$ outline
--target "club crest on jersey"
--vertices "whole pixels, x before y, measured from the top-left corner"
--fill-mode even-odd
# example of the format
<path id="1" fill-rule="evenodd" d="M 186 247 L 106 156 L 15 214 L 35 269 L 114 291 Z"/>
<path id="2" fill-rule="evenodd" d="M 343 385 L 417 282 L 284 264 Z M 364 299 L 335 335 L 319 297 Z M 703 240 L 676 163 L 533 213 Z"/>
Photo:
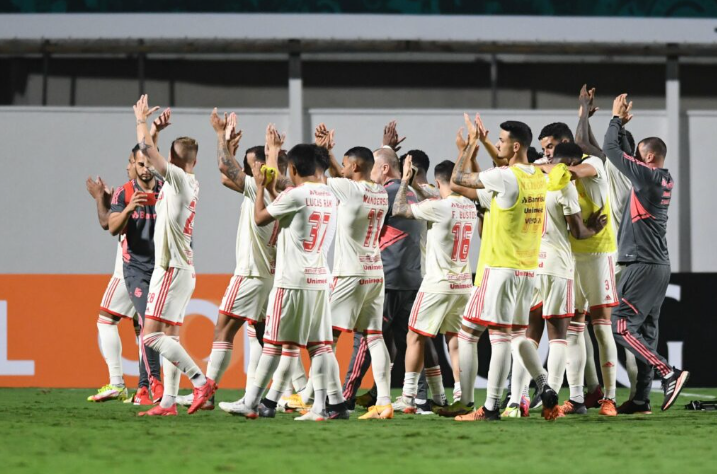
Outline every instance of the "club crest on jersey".
<path id="1" fill-rule="evenodd" d="M 135 297 L 140 298 L 142 295 L 143 294 L 141 289 L 138 286 L 136 289 L 135 287 L 134 293 Z"/>

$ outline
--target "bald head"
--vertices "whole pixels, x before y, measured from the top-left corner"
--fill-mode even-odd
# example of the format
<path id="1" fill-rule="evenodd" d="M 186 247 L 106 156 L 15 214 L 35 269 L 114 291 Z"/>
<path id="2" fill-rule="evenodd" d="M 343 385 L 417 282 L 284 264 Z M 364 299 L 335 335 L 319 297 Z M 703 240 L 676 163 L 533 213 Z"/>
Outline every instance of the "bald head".
<path id="1" fill-rule="evenodd" d="M 390 179 L 401 178 L 401 173 L 398 156 L 395 151 L 389 148 L 379 148 L 373 152 L 374 158 L 374 164 L 371 173 L 371 179 L 379 184 L 383 184 Z"/>

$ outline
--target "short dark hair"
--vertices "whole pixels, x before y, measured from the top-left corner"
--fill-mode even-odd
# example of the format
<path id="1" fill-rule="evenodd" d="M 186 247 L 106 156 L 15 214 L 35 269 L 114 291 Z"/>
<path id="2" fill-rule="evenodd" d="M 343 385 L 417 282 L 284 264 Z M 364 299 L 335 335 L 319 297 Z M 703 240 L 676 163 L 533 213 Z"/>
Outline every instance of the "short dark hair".
<path id="1" fill-rule="evenodd" d="M 575 159 L 579 160 L 583 157 L 583 152 L 580 146 L 574 143 L 568 142 L 563 142 L 556 145 L 553 153 L 553 158 L 559 159 L 562 158 Z"/>
<path id="2" fill-rule="evenodd" d="M 542 158 L 542 153 L 538 152 L 536 148 L 532 146 L 528 148 L 527 153 L 528 163 L 533 163 L 539 159 Z"/>
<path id="3" fill-rule="evenodd" d="M 626 130 L 625 129 L 626 138 L 630 146 L 630 150 L 632 151 L 630 153 L 633 157 L 636 153 L 636 145 L 634 137 L 630 131 Z"/>
<path id="4" fill-rule="evenodd" d="M 370 149 L 361 146 L 357 146 L 351 148 L 344 153 L 344 156 L 357 161 L 361 170 L 364 171 L 370 170 L 373 166 L 375 161 L 373 153 Z"/>
<path id="5" fill-rule="evenodd" d="M 568 125 L 562 122 L 555 122 L 545 126 L 541 131 L 538 139 L 541 140 L 546 137 L 552 137 L 558 140 L 568 139 L 570 142 L 574 142 L 574 136 Z"/>
<path id="6" fill-rule="evenodd" d="M 256 146 L 246 149 L 243 161 L 244 171 L 246 175 L 253 177 L 253 171 L 249 165 L 247 156 L 251 153 L 254 154 L 256 160 L 263 163 L 266 163 L 266 159 L 264 146 Z"/>
<path id="7" fill-rule="evenodd" d="M 135 158 L 137 153 L 140 149 L 139 144 L 135 144 L 131 151 L 134 159 Z"/>
<path id="8" fill-rule="evenodd" d="M 441 181 L 443 183 L 450 183 L 451 177 L 455 164 L 455 163 L 449 160 L 445 160 L 435 166 L 434 171 L 434 176 L 437 181 Z"/>
<path id="9" fill-rule="evenodd" d="M 427 173 L 430 167 L 430 160 L 428 156 L 424 151 L 417 149 L 409 151 L 405 154 L 400 157 L 401 168 L 406 157 L 406 156 L 410 155 L 412 158 L 412 164 Z"/>
<path id="10" fill-rule="evenodd" d="M 657 137 L 649 137 L 641 140 L 641 142 L 647 150 L 664 159 L 666 157 L 667 149 L 666 145 L 663 140 Z"/>
<path id="11" fill-rule="evenodd" d="M 328 170 L 330 166 L 330 159 L 328 150 L 326 148 L 313 144 L 314 149 L 315 157 L 318 168 L 319 167 L 324 171 Z"/>
<path id="12" fill-rule="evenodd" d="M 313 175 L 321 166 L 317 161 L 317 154 L 316 150 L 317 146 L 312 144 L 298 144 L 291 148 L 288 152 L 287 156 L 288 162 L 294 165 L 300 177 L 305 177 Z"/>
<path id="13" fill-rule="evenodd" d="M 523 147 L 527 149 L 530 145 L 532 141 L 532 132 L 528 125 L 519 121 L 507 121 L 500 124 L 500 128 L 508 132 L 511 139 L 519 143 Z"/>

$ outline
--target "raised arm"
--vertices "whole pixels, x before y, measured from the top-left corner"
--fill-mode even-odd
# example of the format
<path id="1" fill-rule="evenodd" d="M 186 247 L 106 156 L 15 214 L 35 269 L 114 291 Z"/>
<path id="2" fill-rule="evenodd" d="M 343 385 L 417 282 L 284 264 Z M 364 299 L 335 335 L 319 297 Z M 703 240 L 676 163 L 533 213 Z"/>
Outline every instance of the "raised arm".
<path id="1" fill-rule="evenodd" d="M 158 139 L 159 133 L 170 125 L 171 125 L 170 118 L 171 120 L 171 110 L 167 108 L 155 119 L 152 122 L 150 129 L 150 135 L 153 141 L 159 150 Z"/>
<path id="2" fill-rule="evenodd" d="M 273 124 L 268 124 L 266 131 L 266 142 L 265 146 L 266 156 L 266 166 L 277 170 L 273 183 L 274 189 L 278 192 L 280 192 L 287 188 L 292 186 L 291 180 L 287 176 L 279 173 L 278 157 L 286 138 L 286 134 L 280 134 Z"/>
<path id="3" fill-rule="evenodd" d="M 463 114 L 468 134 L 468 138 L 460 153 L 452 174 L 451 183 L 468 188 L 476 189 L 480 189 L 484 187 L 479 178 L 480 168 L 476 161 L 475 166 L 476 172 L 467 172 L 466 170 L 477 146 L 477 130 L 475 126 L 470 120 L 467 114 Z M 462 130 L 458 132 L 462 136 Z"/>
<path id="4" fill-rule="evenodd" d="M 86 189 L 96 202 L 98 220 L 102 229 L 107 230 L 109 229 L 110 202 L 113 192 L 113 190 L 108 189 L 102 179 L 98 176 L 97 181 L 94 181 L 90 176 L 86 181 Z"/>
<path id="5" fill-rule="evenodd" d="M 457 173 L 457 165 L 455 165 L 453 171 L 450 184 L 450 188 L 452 191 L 462 195 L 472 200 L 476 201 L 478 197 L 476 189 L 470 188 L 453 183 L 453 178 Z M 477 173 L 481 171 L 476 160 L 478 150 L 478 146 L 476 146 L 470 159 L 465 164 L 464 172 L 472 172 Z M 462 126 L 458 131 L 456 138 L 456 146 L 459 152 L 459 158 L 467 145 L 467 141 L 463 137 L 464 128 Z"/>
<path id="6" fill-rule="evenodd" d="M 141 152 L 147 156 L 150 164 L 162 177 L 166 176 L 168 162 L 158 151 L 149 133 L 147 125 L 147 118 L 160 107 L 154 107 L 149 110 L 148 103 L 148 96 L 144 93 L 133 107 L 136 120 L 137 139 Z"/>
<path id="7" fill-rule="evenodd" d="M 236 131 L 236 114 L 232 113 L 228 118 L 226 112 L 223 119 L 218 115 L 217 108 L 214 108 L 210 116 L 210 122 L 216 134 L 217 140 L 217 162 L 219 170 L 222 175 L 222 182 L 227 186 L 243 194 L 245 185 L 246 175 L 243 169 L 236 160 L 233 152 L 231 152 L 229 143 L 232 139 L 236 141 L 235 153 L 242 135 L 242 131 Z M 227 180 L 233 186 L 228 186 Z"/>
<path id="8" fill-rule="evenodd" d="M 388 146 L 394 150 L 395 152 L 399 151 L 401 147 L 399 146 L 406 138 L 405 136 L 400 139 L 396 127 L 397 123 L 395 120 L 390 122 L 384 127 L 384 131 L 382 141 L 382 146 Z"/>
<path id="9" fill-rule="evenodd" d="M 485 127 L 478 113 L 476 115 L 476 126 L 478 134 L 478 139 L 488 153 L 496 167 L 508 166 L 508 159 L 501 159 L 498 155 L 498 151 L 494 144 L 488 138 L 489 131 Z"/>
<path id="10" fill-rule="evenodd" d="M 412 158 L 409 154 L 404 161 L 404 166 L 401 183 L 397 192 L 392 209 L 392 215 L 411 219 L 415 218 L 414 217 L 407 199 L 407 194 L 410 181 L 413 173 L 412 166 Z"/>
<path id="11" fill-rule="evenodd" d="M 589 119 L 598 109 L 594 107 L 594 98 L 595 88 L 588 91 L 586 85 L 583 85 L 579 95 L 579 119 L 575 135 L 575 143 L 579 145 L 584 153 L 599 157 L 605 161 L 605 155 L 595 141 L 590 126 Z"/>
<path id="12" fill-rule="evenodd" d="M 333 177 L 341 177 L 342 166 L 338 163 L 332 150 L 335 145 L 334 136 L 334 130 L 328 130 L 325 124 L 321 123 L 316 127 L 314 137 L 315 135 L 315 143 L 317 146 L 325 148 L 328 152 L 329 158 L 329 174 Z"/>

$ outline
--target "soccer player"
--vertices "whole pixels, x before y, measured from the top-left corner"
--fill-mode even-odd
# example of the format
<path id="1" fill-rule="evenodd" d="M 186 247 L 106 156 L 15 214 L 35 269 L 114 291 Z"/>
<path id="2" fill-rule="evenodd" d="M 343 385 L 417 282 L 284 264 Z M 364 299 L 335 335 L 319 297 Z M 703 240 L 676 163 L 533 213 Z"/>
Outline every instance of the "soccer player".
<path id="1" fill-rule="evenodd" d="M 141 96 L 134 107 L 137 137 L 141 153 L 147 156 L 150 164 L 165 180 L 156 205 L 157 218 L 154 237 L 155 257 L 155 267 L 150 281 L 145 328 L 145 343 L 160 353 L 169 363 L 164 364 L 165 393 L 159 405 L 138 414 L 150 416 L 177 416 L 175 400 L 178 392 L 180 372 L 186 375 L 194 387 L 192 404 L 188 410 L 188 414 L 193 414 L 213 395 L 216 388 L 215 382 L 206 377 L 179 342 L 179 328 L 182 324 L 186 308 L 195 287 L 195 272 L 191 243 L 199 186 L 193 172 L 196 164 L 198 147 L 197 141 L 188 137 L 179 137 L 172 142 L 169 161 L 160 155 L 147 129 L 146 120 L 157 107 L 149 110 L 147 94 Z"/>
<path id="2" fill-rule="evenodd" d="M 330 166 L 327 184 L 338 200 L 336 239 L 334 252 L 333 279 L 330 300 L 334 341 L 334 347 L 342 332 L 357 332 L 364 335 L 371 360 L 377 391 L 377 401 L 361 419 L 393 419 L 393 411 L 390 395 L 390 358 L 382 333 L 382 314 L 384 299 L 384 276 L 379 244 L 379 238 L 388 209 L 388 194 L 383 186 L 371 181 L 370 175 L 374 164 L 374 155 L 370 149 L 363 147 L 353 147 L 344 154 L 342 166 L 338 163 L 331 152 L 333 145 L 333 130 L 329 132 L 322 123 L 317 129 L 317 142 L 329 152 Z M 337 383 L 340 390 L 338 374 L 333 374 L 333 383 Z M 333 396 L 329 389 L 329 397 Z"/>
<path id="3" fill-rule="evenodd" d="M 254 384 L 247 387 L 244 399 L 233 403 L 220 403 L 220 408 L 230 413 L 256 419 L 261 395 L 279 363 L 283 345 L 307 347 L 312 359 L 311 375 L 316 396 L 312 409 L 295 420 L 321 421 L 328 418 L 325 402 L 327 394 L 327 379 L 338 366 L 331 345 L 333 341 L 328 297 L 329 281 L 325 255 L 323 249 L 328 227 L 337 204 L 328 186 L 322 183 L 325 168 L 317 145 L 300 144 L 293 147 L 288 153 L 290 179 L 296 187 L 286 189 L 267 207 L 264 202 L 265 176 L 257 162 L 253 171 L 257 186 L 254 217 L 257 225 L 266 226 L 278 220 L 281 229 L 277 245 L 277 261 L 274 286 L 269 298 L 263 351 L 255 375 Z"/>
<path id="4" fill-rule="evenodd" d="M 620 94 L 613 103 L 612 118 L 605 136 L 603 150 L 612 164 L 631 181 L 633 188 L 630 198 L 629 213 L 625 212 L 620 228 L 619 250 L 618 261 L 625 266 L 618 291 L 620 302 L 612 317 L 612 327 L 616 340 L 636 356 L 638 363 L 638 381 L 631 408 L 623 410 L 625 414 L 651 411 L 649 396 L 654 370 L 658 371 L 662 379 L 664 399 L 661 409 L 665 411 L 671 407 L 689 378 L 690 373 L 670 366 L 666 359 L 657 353 L 659 314 L 669 282 L 671 272 L 666 237 L 668 210 L 675 181 L 664 167 L 667 150 L 663 141 L 656 137 L 644 138 L 637 146 L 637 157 L 630 156 L 622 150 L 619 134 L 623 119 L 629 119 L 631 106 L 627 101 L 627 94 Z"/>
<path id="5" fill-rule="evenodd" d="M 405 154 L 400 157 L 399 163 L 402 169 L 404 169 L 404 163 L 407 156 L 411 156 L 415 171 L 411 175 L 411 179 L 409 185 L 415 192 L 420 201 L 431 198 L 439 198 L 440 194 L 436 187 L 430 184 L 427 179 L 427 175 L 430 164 L 430 160 L 427 154 L 423 150 L 414 149 Z"/>
<path id="6" fill-rule="evenodd" d="M 579 120 L 576 132 L 575 141 L 587 154 L 604 158 L 605 155 L 593 134 L 590 125 L 589 119 L 598 109 L 594 104 L 595 88 L 588 90 L 584 84 L 579 94 Z M 619 232 L 619 226 L 632 189 L 632 185 L 627 177 L 621 173 L 617 169 L 608 159 L 605 164 L 609 184 L 609 197 L 611 205 L 611 220 L 617 236 Z M 630 396 L 618 409 L 618 414 L 622 413 L 623 409 L 630 406 L 630 400 L 634 399 L 637 382 L 637 365 L 635 357 L 631 352 L 626 350 L 625 355 L 627 372 L 630 383 Z M 624 127 L 632 117 L 629 110 L 625 116 L 619 134 L 622 150 L 630 156 L 635 156 L 635 143 L 631 133 Z M 590 378 L 592 382 L 588 384 L 588 390 L 598 386 L 598 382 L 594 364 L 593 350 L 589 335 L 585 333 L 587 337 L 585 339 L 587 351 L 586 379 Z M 616 284 L 619 285 L 621 269 L 621 265 L 616 264 L 615 269 Z"/>
<path id="7" fill-rule="evenodd" d="M 567 179 L 563 182 L 550 185 L 546 198 L 545 224 L 541 241 L 538 268 L 536 272 L 535 287 L 531 309 L 529 326 L 526 332 L 527 340 L 537 348 L 544 329 L 543 319 L 547 321 L 550 348 L 547 365 L 549 386 L 557 390 L 561 387 L 566 367 L 568 326 L 574 314 L 574 265 L 569 238 L 570 234 L 577 239 L 589 238 L 600 232 L 607 222 L 607 217 L 596 211 L 584 225 L 576 187 L 570 180 L 565 167 L 553 170 L 551 178 L 558 182 L 561 174 Z M 520 360 L 520 355 L 513 352 L 512 387 L 517 388 L 503 416 L 514 417 L 528 416 L 525 404 L 521 405 L 523 389 L 529 382 L 529 375 Z M 551 149 L 549 163 L 570 166 L 580 163 L 583 153 L 578 145 L 565 140 Z M 583 414 L 588 411 L 583 407 L 575 407 L 571 412 Z M 581 333 L 572 335 L 582 337 Z"/>
<path id="8" fill-rule="evenodd" d="M 109 230 L 112 235 L 125 235 L 122 242 L 123 254 L 123 267 L 124 281 L 129 295 L 140 318 L 139 322 L 144 325 L 149 285 L 154 267 L 154 236 L 156 216 L 155 205 L 157 196 L 163 184 L 162 179 L 157 179 L 150 169 L 148 159 L 134 147 L 132 165 L 136 178 L 126 183 L 115 191 L 112 199 L 109 220 Z M 146 405 L 160 402 L 163 392 L 160 372 L 159 353 L 141 343 L 143 336 L 140 332 L 140 373 L 138 389 L 133 402 L 138 405 Z M 150 387 L 152 396 L 148 395 Z"/>
<path id="9" fill-rule="evenodd" d="M 109 371 L 109 383 L 98 389 L 97 393 L 86 399 L 91 402 L 103 402 L 113 400 L 125 401 L 129 396 L 124 380 L 121 360 L 122 354 L 122 345 L 117 326 L 123 318 L 132 319 L 135 314 L 135 310 L 124 283 L 122 256 L 122 244 L 120 240 L 117 247 L 117 252 L 113 274 L 103 296 L 97 321 L 97 325 L 102 353 Z M 89 193 L 96 201 L 98 218 L 100 225 L 104 230 L 108 230 L 111 198 L 115 190 L 109 190 L 99 176 L 95 182 L 91 177 L 87 179 L 86 186 Z M 134 155 L 131 154 L 127 169 L 129 178 L 134 179 L 134 168 L 130 165 Z"/>
<path id="10" fill-rule="evenodd" d="M 426 221 L 430 226 L 427 236 L 426 273 L 411 312 L 405 360 L 406 369 L 402 395 L 394 404 L 394 409 L 407 413 L 415 413 L 418 377 L 423 367 L 426 340 L 435 337 L 439 332 L 445 335 L 454 371 L 454 380 L 459 381 L 458 332 L 460 328 L 462 313 L 468 301 L 472 285 L 468 258 L 471 240 L 477 225 L 477 214 L 476 207 L 471 200 L 452 191 L 450 187 L 450 179 L 455 164 L 446 160 L 435 167 L 434 174 L 441 198 L 424 200 L 417 204 L 408 204 L 407 195 L 409 183 L 412 177 L 412 154 L 405 158 L 403 177 L 393 205 L 393 215 L 406 218 Z"/>
<path id="11" fill-rule="evenodd" d="M 465 116 L 469 139 L 456 164 L 451 181 L 456 185 L 485 190 L 492 193 L 489 218 L 483 223 L 481 260 L 475 287 L 464 313 L 463 323 L 459 335 L 461 387 L 474 387 L 477 370 L 476 345 L 481 334 L 488 326 L 492 349 L 486 402 L 480 409 L 471 412 L 473 390 L 464 390 L 460 401 L 439 413 L 444 415 L 466 413 L 455 417 L 459 421 L 500 420 L 499 406 L 504 384 L 510 369 L 511 353 L 511 332 L 517 333 L 512 342 L 518 349 L 524 364 L 536 382 L 544 405 L 547 409 L 546 418 L 555 418 L 559 412 L 557 394 L 547 383 L 547 373 L 542 367 L 535 347 L 518 333 L 528 325 L 528 317 L 544 219 L 546 184 L 545 178 L 538 168 L 528 164 L 527 151 L 533 136 L 529 127 L 522 122 L 510 121 L 502 123 L 500 135 L 496 146 L 500 159 L 508 159 L 509 166 L 481 172 L 476 162 L 477 172 L 466 172 L 465 168 L 475 151 L 478 139 L 476 126 Z"/>
<path id="12" fill-rule="evenodd" d="M 236 240 L 236 264 L 234 272 L 221 302 L 214 333 L 214 338 L 207 368 L 207 377 L 219 384 L 231 361 L 234 337 L 245 321 L 249 324 L 248 330 L 250 346 L 246 385 L 253 383 L 254 374 L 261 352 L 261 345 L 257 337 L 256 325 L 263 324 L 269 295 L 273 284 L 276 256 L 276 242 L 279 230 L 278 223 L 263 227 L 257 226 L 254 220 L 254 205 L 257 189 L 251 169 L 256 162 L 265 163 L 266 159 L 264 146 L 258 146 L 247 149 L 244 158 L 244 167 L 240 166 L 235 157 L 242 134 L 241 130 L 236 130 L 236 113 L 220 118 L 215 107 L 211 114 L 210 122 L 217 136 L 217 161 L 223 184 L 243 195 Z M 278 155 L 281 145 L 281 141 L 275 142 L 271 127 L 267 128 L 267 145 L 269 152 Z M 192 398 L 190 394 L 176 400 L 182 405 L 191 406 Z M 212 398 L 201 408 L 209 410 L 214 408 L 214 402 Z M 270 193 L 265 193 L 266 205 L 271 202 Z"/>

